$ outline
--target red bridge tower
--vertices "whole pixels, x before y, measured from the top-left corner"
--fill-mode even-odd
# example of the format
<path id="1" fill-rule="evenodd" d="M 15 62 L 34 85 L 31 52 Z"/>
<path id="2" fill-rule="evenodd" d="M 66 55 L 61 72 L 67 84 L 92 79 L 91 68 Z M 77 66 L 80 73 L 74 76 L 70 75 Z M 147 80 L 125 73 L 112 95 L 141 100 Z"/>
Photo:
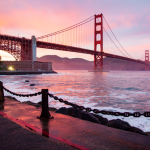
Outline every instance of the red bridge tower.
<path id="1" fill-rule="evenodd" d="M 94 51 L 99 51 L 99 54 L 98 55 L 94 55 L 94 71 L 102 71 L 103 69 L 103 14 L 97 14 L 99 15 L 95 15 L 94 30 Z"/>
<path id="2" fill-rule="evenodd" d="M 149 50 L 145 50 L 145 71 L 149 71 Z"/>

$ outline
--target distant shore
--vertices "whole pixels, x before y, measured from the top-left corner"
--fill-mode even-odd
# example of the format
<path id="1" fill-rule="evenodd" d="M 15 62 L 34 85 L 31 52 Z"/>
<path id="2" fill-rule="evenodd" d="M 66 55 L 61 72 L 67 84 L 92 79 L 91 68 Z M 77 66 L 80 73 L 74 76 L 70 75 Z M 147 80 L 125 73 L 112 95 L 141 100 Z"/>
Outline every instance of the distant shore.
<path id="1" fill-rule="evenodd" d="M 52 70 L 53 71 L 0 71 L 0 75 L 21 75 L 34 74 L 45 74 L 54 73 L 58 73 L 56 72 Z"/>

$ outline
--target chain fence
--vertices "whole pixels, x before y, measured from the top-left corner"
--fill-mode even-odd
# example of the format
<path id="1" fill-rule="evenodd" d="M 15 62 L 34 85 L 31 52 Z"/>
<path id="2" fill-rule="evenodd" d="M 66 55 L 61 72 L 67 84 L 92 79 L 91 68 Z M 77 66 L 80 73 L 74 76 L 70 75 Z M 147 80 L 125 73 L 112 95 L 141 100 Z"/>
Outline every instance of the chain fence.
<path id="1" fill-rule="evenodd" d="M 3 86 L 3 89 L 9 93 L 20 97 L 30 97 L 40 95 L 42 94 L 42 92 L 38 92 L 33 94 L 18 94 L 11 91 L 7 89 Z"/>
<path id="2" fill-rule="evenodd" d="M 103 110 L 93 109 L 89 107 L 80 106 L 76 104 L 66 101 L 61 98 L 57 98 L 59 97 L 52 95 L 54 94 L 47 93 L 45 94 L 48 94 L 49 97 L 54 99 L 54 100 L 58 101 L 67 105 L 69 105 L 75 108 L 77 108 L 81 110 L 85 110 L 87 112 L 92 112 L 96 114 L 100 113 L 104 115 L 109 115 L 120 116 L 127 117 L 131 116 L 136 117 L 144 116 L 146 117 L 150 117 L 150 111 L 148 112 L 142 112 L 144 113 L 136 112 L 132 112 L 134 113 L 128 112 L 116 112 Z M 3 89 L 11 94 L 22 97 L 30 97 L 40 95 L 42 94 L 42 92 L 38 92 L 33 94 L 18 94 L 11 91 L 7 89 L 3 86 L 2 87 Z"/>

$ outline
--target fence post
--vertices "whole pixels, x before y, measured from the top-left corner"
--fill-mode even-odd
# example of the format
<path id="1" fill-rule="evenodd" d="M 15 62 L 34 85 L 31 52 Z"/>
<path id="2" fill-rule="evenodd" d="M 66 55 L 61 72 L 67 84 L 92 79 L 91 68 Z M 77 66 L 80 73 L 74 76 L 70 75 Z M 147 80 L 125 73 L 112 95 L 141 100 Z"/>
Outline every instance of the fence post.
<path id="1" fill-rule="evenodd" d="M 40 117 L 37 118 L 39 119 L 51 119 L 54 117 L 50 115 L 48 108 L 48 89 L 43 89 L 41 90 L 42 94 L 42 111 Z"/>
<path id="2" fill-rule="evenodd" d="M 0 102 L 4 102 L 4 97 L 3 86 L 3 82 L 0 81 Z"/>

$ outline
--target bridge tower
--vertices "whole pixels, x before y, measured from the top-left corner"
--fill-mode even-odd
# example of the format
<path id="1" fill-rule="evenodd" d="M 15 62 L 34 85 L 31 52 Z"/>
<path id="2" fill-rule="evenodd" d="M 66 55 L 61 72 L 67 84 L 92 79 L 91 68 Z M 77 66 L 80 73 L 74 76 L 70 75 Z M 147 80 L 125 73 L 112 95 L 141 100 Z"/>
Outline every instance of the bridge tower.
<path id="1" fill-rule="evenodd" d="M 145 71 L 149 71 L 149 50 L 145 50 Z"/>
<path id="2" fill-rule="evenodd" d="M 99 15 L 95 15 L 94 28 L 94 51 L 96 51 L 100 50 L 98 55 L 94 55 L 94 71 L 102 71 L 103 69 L 103 14 L 97 14 Z"/>

